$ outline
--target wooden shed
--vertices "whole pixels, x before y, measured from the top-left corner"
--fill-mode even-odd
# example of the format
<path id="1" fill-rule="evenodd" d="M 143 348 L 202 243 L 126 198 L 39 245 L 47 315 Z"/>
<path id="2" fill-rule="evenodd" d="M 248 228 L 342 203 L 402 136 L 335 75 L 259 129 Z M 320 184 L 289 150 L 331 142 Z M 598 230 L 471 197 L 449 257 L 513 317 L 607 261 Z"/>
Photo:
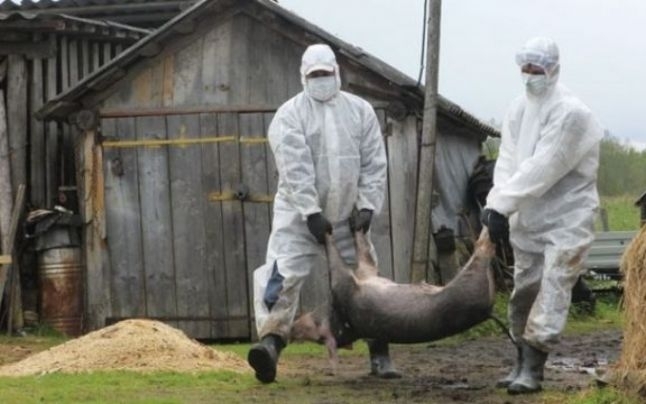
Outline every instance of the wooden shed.
<path id="1" fill-rule="evenodd" d="M 325 42 L 336 51 L 344 88 L 369 100 L 379 116 L 389 156 L 389 187 L 385 207 L 372 226 L 372 236 L 379 253 L 381 273 L 398 281 L 409 281 L 413 236 L 418 147 L 423 105 L 423 89 L 413 80 L 355 46 L 347 43 L 268 0 L 202 0 L 63 94 L 43 106 L 38 116 L 48 120 L 70 120 L 77 124 L 80 195 L 85 227 L 87 329 L 93 329 L 125 317 L 147 317 L 169 322 L 196 338 L 248 338 L 253 336 L 252 271 L 264 262 L 271 221 L 271 205 L 277 179 L 273 158 L 266 142 L 266 130 L 277 107 L 302 89 L 299 75 L 300 57 L 309 44 Z M 433 212 L 434 228 L 451 227 L 461 237 L 458 222 L 464 214 L 467 182 L 485 136 L 498 133 L 443 97 L 439 109 L 439 137 L 437 143 L 437 205 Z M 323 261 L 321 270 L 314 273 L 301 298 L 303 307 L 312 307 L 325 299 L 328 276 Z"/>

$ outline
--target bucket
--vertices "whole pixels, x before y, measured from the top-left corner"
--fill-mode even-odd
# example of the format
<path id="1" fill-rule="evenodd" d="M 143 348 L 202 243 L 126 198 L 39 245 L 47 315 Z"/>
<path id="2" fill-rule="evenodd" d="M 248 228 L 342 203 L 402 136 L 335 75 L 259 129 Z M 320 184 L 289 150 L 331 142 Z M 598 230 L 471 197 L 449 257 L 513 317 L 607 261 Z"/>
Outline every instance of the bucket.
<path id="1" fill-rule="evenodd" d="M 82 332 L 83 292 L 82 294 L 83 276 L 81 258 L 81 251 L 79 247 L 66 247 L 49 249 L 40 252 L 38 258 L 39 277 L 40 287 L 39 306 L 41 320 L 56 330 L 68 336 L 79 336 Z"/>

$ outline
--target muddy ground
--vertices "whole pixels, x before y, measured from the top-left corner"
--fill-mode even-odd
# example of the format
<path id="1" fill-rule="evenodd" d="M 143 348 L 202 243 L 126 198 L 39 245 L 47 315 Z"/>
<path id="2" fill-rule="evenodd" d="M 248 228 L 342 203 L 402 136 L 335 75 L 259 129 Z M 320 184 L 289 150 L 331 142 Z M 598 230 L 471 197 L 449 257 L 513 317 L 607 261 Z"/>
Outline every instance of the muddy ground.
<path id="1" fill-rule="evenodd" d="M 367 356 L 357 352 L 342 354 L 336 375 L 330 375 L 330 366 L 324 354 L 299 354 L 295 348 L 288 347 L 281 361 L 277 383 L 267 386 L 252 380 L 250 374 L 243 376 L 250 380 L 233 393 L 216 392 L 182 402 L 210 402 L 271 403 L 315 403 L 319 404 L 354 403 L 494 403 L 548 403 L 561 402 L 562 397 L 554 397 L 554 392 L 562 392 L 570 396 L 594 384 L 594 379 L 587 371 L 594 369 L 604 370 L 616 361 L 620 352 L 621 330 L 605 330 L 573 336 L 566 336 L 548 360 L 544 385 L 546 393 L 526 396 L 508 396 L 505 391 L 494 387 L 495 381 L 506 374 L 515 359 L 515 349 L 506 337 L 488 337 L 458 342 L 454 340 L 439 343 L 391 346 L 391 356 L 404 375 L 402 379 L 384 380 L 369 376 Z M 30 344 L 0 343 L 0 364 L 14 362 L 49 347 L 52 343 L 46 340 Z"/>
<path id="2" fill-rule="evenodd" d="M 367 375 L 367 359 L 355 355 L 342 357 L 336 376 L 324 375 L 330 368 L 324 358 L 287 358 L 278 379 L 295 378 L 308 378 L 307 384 L 329 386 L 332 392 L 335 386 L 343 385 L 361 393 L 354 397 L 373 398 L 375 402 L 490 403 L 543 403 L 546 395 L 540 394 L 525 396 L 508 396 L 504 389 L 495 389 L 494 384 L 497 379 L 506 375 L 515 358 L 515 349 L 508 339 L 501 337 L 487 337 L 454 345 L 440 344 L 396 345 L 391 347 L 391 355 L 397 366 L 404 374 L 403 378 L 395 380 L 381 380 Z M 548 393 L 557 391 L 573 394 L 596 383 L 589 372 L 595 369 L 602 371 L 615 362 L 620 352 L 621 332 L 617 330 L 596 332 L 582 335 L 565 337 L 548 359 L 543 387 Z M 326 397 L 325 388 L 317 389 L 317 399 L 312 402 L 334 402 L 339 397 Z M 354 401 L 349 396 L 347 402 Z"/>

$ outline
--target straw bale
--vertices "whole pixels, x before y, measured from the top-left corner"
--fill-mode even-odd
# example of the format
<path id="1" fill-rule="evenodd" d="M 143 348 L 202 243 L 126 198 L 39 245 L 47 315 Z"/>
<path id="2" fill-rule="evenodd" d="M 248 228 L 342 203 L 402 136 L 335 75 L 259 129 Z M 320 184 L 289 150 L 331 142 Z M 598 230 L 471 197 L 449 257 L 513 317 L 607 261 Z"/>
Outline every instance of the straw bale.
<path id="1" fill-rule="evenodd" d="M 641 230 L 626 249 L 621 262 L 621 270 L 624 276 L 624 295 L 623 299 L 624 335 L 621 356 L 613 377 L 619 386 L 629 391 L 642 395 L 646 395 L 646 225 Z"/>

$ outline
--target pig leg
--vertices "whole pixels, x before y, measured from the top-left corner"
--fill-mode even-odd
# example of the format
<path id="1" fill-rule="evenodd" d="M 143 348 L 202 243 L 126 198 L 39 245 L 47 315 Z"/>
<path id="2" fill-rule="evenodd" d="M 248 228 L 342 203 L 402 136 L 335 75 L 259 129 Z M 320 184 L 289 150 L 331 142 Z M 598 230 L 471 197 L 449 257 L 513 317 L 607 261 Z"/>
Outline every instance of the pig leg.
<path id="1" fill-rule="evenodd" d="M 355 274 L 359 280 L 378 276 L 378 268 L 370 252 L 370 245 L 367 239 L 367 235 L 361 231 L 354 232 L 354 238 L 356 251 L 357 267 Z"/>
<path id="2" fill-rule="evenodd" d="M 371 374 L 386 379 L 401 378 L 402 376 L 400 372 L 396 370 L 391 361 L 389 354 L 389 348 L 387 342 L 379 340 L 366 340 L 369 348 L 370 356 Z"/>
<path id="3" fill-rule="evenodd" d="M 335 243 L 333 236 L 330 234 L 326 234 L 326 249 L 328 265 L 331 271 L 331 280 L 332 286 L 339 282 L 353 285 L 357 283 L 354 281 L 352 269 L 345 263 Z"/>
<path id="4" fill-rule="evenodd" d="M 325 345 L 327 349 L 330 366 L 330 374 L 335 375 L 337 370 L 338 361 L 337 346 L 336 339 L 331 329 L 329 321 L 325 318 L 321 318 L 320 315 L 313 312 L 302 314 L 292 325 L 291 334 L 291 341 L 310 341 Z"/>
<path id="5" fill-rule="evenodd" d="M 337 344 L 335 339 L 329 329 L 327 329 L 324 336 L 324 343 L 327 349 L 328 353 L 331 372 L 332 376 L 337 374 L 338 361 Z"/>

